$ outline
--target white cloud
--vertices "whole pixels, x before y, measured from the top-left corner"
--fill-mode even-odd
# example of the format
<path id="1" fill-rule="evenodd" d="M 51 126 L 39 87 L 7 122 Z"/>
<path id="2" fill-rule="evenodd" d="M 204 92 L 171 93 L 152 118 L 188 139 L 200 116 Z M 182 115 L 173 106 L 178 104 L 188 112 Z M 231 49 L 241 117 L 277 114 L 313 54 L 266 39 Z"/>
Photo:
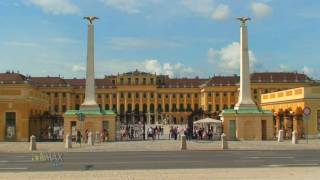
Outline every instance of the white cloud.
<path id="1" fill-rule="evenodd" d="M 272 8 L 268 5 L 264 3 L 258 2 L 253 2 L 250 7 L 251 10 L 254 16 L 258 18 L 263 18 L 267 16 L 271 15 L 272 12 Z"/>
<path id="2" fill-rule="evenodd" d="M 6 42 L 5 44 L 11 46 L 18 47 L 22 47 L 26 48 L 28 47 L 32 48 L 35 47 L 39 47 L 39 45 L 33 42 L 17 41 L 8 41 L 10 42 Z"/>
<path id="3" fill-rule="evenodd" d="M 56 38 L 52 38 L 49 40 L 55 43 L 66 44 L 75 44 L 79 43 L 79 41 L 74 39 L 63 37 L 54 37 Z"/>
<path id="4" fill-rule="evenodd" d="M 158 39 L 148 38 L 128 37 L 113 37 L 108 40 L 107 45 L 114 49 L 118 50 L 135 49 L 150 49 L 169 48 L 176 48 L 183 47 L 183 44 L 179 42 L 171 40 Z"/>
<path id="5" fill-rule="evenodd" d="M 85 72 L 86 70 L 86 68 L 84 66 L 80 65 L 73 65 L 72 68 L 72 72 L 77 72 L 75 73 L 80 72 Z"/>
<path id="6" fill-rule="evenodd" d="M 64 15 L 79 14 L 80 10 L 77 6 L 68 0 L 27 0 L 27 4 L 28 3 L 32 4 L 41 8 L 44 12 L 49 13 L 56 15 Z"/>
<path id="7" fill-rule="evenodd" d="M 214 9 L 214 5 L 212 0 L 182 0 L 182 5 L 183 5 L 187 8 L 192 12 L 196 14 L 202 15 L 205 16 L 210 16 Z"/>
<path id="8" fill-rule="evenodd" d="M 285 72 L 291 71 L 291 69 L 289 65 L 284 64 L 280 64 L 278 68 L 278 71 Z"/>
<path id="9" fill-rule="evenodd" d="M 312 76 L 315 72 L 314 69 L 306 66 L 303 67 L 303 72 L 308 75 Z"/>
<path id="10" fill-rule="evenodd" d="M 231 11 L 228 5 L 222 4 L 221 4 L 217 6 L 213 12 L 211 16 L 213 20 L 224 20 L 228 18 L 230 14 Z"/>
<path id="11" fill-rule="evenodd" d="M 119 10 L 128 14 L 136 14 L 141 13 L 142 9 L 143 8 L 148 5 L 160 2 L 160 0 L 99 0 L 102 2 L 107 6 Z"/>
<path id="12" fill-rule="evenodd" d="M 152 59 L 150 60 L 145 61 L 144 66 L 145 70 L 152 73 L 162 74 L 169 75 L 169 77 L 173 78 L 174 77 L 187 77 L 191 75 L 194 72 L 192 68 L 190 67 L 188 67 L 181 63 L 172 64 L 168 63 L 161 64 L 158 60 Z"/>
<path id="13" fill-rule="evenodd" d="M 208 51 L 209 63 L 214 64 L 215 71 L 219 72 L 220 73 L 239 73 L 240 65 L 240 46 L 239 42 L 234 42 L 219 50 L 209 49 Z M 257 60 L 253 52 L 249 50 L 249 58 L 251 69 L 253 71 L 253 67 L 257 64 Z"/>

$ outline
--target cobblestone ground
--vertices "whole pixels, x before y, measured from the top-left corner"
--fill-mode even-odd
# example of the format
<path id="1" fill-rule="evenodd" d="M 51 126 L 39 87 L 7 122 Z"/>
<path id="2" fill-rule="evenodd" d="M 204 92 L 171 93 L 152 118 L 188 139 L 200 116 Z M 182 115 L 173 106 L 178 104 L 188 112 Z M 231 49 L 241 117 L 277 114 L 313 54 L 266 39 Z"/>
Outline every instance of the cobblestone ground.
<path id="1" fill-rule="evenodd" d="M 137 180 L 135 179 L 144 180 L 151 180 L 149 179 L 158 180 L 170 179 L 179 180 L 187 180 L 191 179 L 194 180 L 229 179 L 247 179 L 245 180 L 252 179 L 256 180 L 259 179 L 288 179 L 292 180 L 311 179 L 319 179 L 318 175 L 320 174 L 320 168 L 311 167 L 305 168 L 238 168 L 230 169 L 232 168 L 212 169 L 188 169 L 187 171 L 182 169 L 172 170 L 130 170 L 121 171 L 123 170 L 105 171 L 89 171 L 67 172 L 32 172 L 10 173 L 0 173 L 0 179 L 16 179 L 14 180 L 25 179 L 40 180 L 44 179 L 48 180 L 53 179 L 75 179 L 79 180 L 86 179 L 98 179 L 121 180 L 125 179 L 128 180 Z"/>
<path id="2" fill-rule="evenodd" d="M 180 150 L 180 141 L 168 140 L 157 140 L 153 141 L 137 141 L 115 142 L 109 142 L 97 144 L 91 146 L 84 144 L 80 145 L 74 143 L 72 149 L 64 149 L 64 143 L 60 142 L 41 142 L 37 143 L 37 151 L 42 152 L 97 152 L 124 151 L 175 151 Z M 315 149 L 320 149 L 320 140 L 309 140 L 308 145 L 305 140 L 300 140 L 298 144 L 293 145 L 290 141 L 286 141 L 279 143 L 275 141 L 228 141 L 229 149 L 234 150 L 280 150 Z M 0 152 L 9 152 L 22 153 L 29 152 L 29 142 L 0 142 Z M 187 150 L 220 150 L 221 143 L 218 141 L 187 141 Z"/>

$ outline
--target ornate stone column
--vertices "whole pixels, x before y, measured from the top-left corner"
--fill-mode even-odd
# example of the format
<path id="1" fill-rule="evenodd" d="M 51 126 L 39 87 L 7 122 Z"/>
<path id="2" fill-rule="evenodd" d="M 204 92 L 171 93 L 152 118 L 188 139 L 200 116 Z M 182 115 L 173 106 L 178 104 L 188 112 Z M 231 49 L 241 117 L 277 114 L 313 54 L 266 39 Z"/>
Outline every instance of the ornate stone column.
<path id="1" fill-rule="evenodd" d="M 66 110 L 70 110 L 71 106 L 70 108 L 71 101 L 70 94 L 69 92 L 67 93 L 66 94 L 66 107 L 67 105 Z"/>
<path id="2" fill-rule="evenodd" d="M 113 93 L 109 94 L 109 110 L 112 110 L 113 108 Z"/>
<path id="3" fill-rule="evenodd" d="M 139 105 L 139 111 L 143 111 L 143 94 L 144 93 L 140 92 L 139 97 L 140 102 Z"/>
<path id="4" fill-rule="evenodd" d="M 147 92 L 147 112 L 150 113 L 150 92 Z"/>
<path id="5" fill-rule="evenodd" d="M 62 94 L 60 91 L 58 94 L 58 112 L 62 112 Z"/>
<path id="6" fill-rule="evenodd" d="M 219 99 L 220 97 L 219 102 L 219 110 L 223 110 L 223 92 L 219 92 Z"/>
<path id="7" fill-rule="evenodd" d="M 50 95 L 50 106 L 51 110 L 50 108 L 51 113 L 54 113 L 54 99 L 55 95 L 54 97 L 54 92 L 51 92 Z"/>
<path id="8" fill-rule="evenodd" d="M 169 94 L 169 112 L 172 112 L 172 94 Z"/>
<path id="9" fill-rule="evenodd" d="M 212 111 L 215 112 L 216 110 L 216 96 L 215 92 L 212 92 Z"/>
<path id="10" fill-rule="evenodd" d="M 193 111 L 195 110 L 194 107 L 195 109 L 194 100 L 194 93 L 192 93 L 191 96 L 191 107 Z"/>
<path id="11" fill-rule="evenodd" d="M 85 100 L 81 106 L 81 110 L 93 110 L 98 111 L 100 110 L 98 105 L 95 99 L 95 86 L 94 67 L 94 26 L 93 24 L 94 20 L 99 19 L 96 17 L 85 17 L 84 19 L 88 20 L 88 40 L 87 45 L 88 43 L 87 50 L 87 58 L 86 77 Z"/>
<path id="12" fill-rule="evenodd" d="M 254 102 L 252 101 L 250 84 L 250 80 L 249 59 L 248 42 L 246 21 L 250 20 L 250 18 L 249 18 L 242 17 L 237 19 L 240 21 L 240 95 L 239 100 L 235 107 L 236 110 L 243 109 L 257 109 L 257 108 Z"/>
<path id="13" fill-rule="evenodd" d="M 117 112 L 119 115 L 120 111 L 120 92 L 117 92 L 116 96 L 116 100 Z"/>
<path id="14" fill-rule="evenodd" d="M 127 108 L 128 104 L 128 93 L 126 92 L 124 92 L 124 107 L 125 105 L 124 110 L 126 113 L 128 110 L 128 106 Z"/>
<path id="15" fill-rule="evenodd" d="M 102 110 L 105 110 L 105 106 L 106 108 L 105 103 L 105 94 L 103 94 L 105 93 L 101 94 L 101 106 Z"/>
<path id="16" fill-rule="evenodd" d="M 230 92 L 227 92 L 227 104 L 228 108 L 231 108 L 231 97 Z"/>

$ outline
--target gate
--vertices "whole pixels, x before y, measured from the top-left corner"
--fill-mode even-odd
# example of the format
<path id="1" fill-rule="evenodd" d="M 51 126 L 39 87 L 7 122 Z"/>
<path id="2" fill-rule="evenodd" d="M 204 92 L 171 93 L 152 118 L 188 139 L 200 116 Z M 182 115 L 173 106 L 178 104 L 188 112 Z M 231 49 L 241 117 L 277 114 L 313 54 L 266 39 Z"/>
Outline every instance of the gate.
<path id="1" fill-rule="evenodd" d="M 139 124 L 120 124 L 118 128 L 119 130 L 117 132 L 117 139 L 121 141 L 138 140 L 144 140 L 145 125 L 141 123 Z"/>
<path id="2" fill-rule="evenodd" d="M 30 135 L 35 135 L 37 139 L 37 141 L 63 141 L 64 127 L 64 121 L 63 117 L 59 115 L 54 115 L 45 114 L 41 115 L 34 115 L 29 117 L 29 129 Z"/>

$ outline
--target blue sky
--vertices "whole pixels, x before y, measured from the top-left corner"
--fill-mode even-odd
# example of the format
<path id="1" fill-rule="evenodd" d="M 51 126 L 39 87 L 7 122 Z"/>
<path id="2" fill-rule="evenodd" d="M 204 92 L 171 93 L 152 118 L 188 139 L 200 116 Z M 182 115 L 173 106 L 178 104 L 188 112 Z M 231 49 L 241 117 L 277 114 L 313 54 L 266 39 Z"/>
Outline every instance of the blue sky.
<path id="1" fill-rule="evenodd" d="M 87 24 L 81 17 L 93 14 L 101 18 L 95 24 L 96 75 L 100 77 L 106 74 L 116 74 L 137 69 L 164 74 L 168 74 L 172 77 L 195 76 L 207 77 L 216 74 L 230 75 L 239 72 L 239 24 L 234 18 L 238 16 L 249 16 L 253 20 L 248 24 L 249 36 L 250 59 L 253 71 L 296 71 L 303 72 L 316 79 L 320 79 L 320 67 L 319 63 L 320 45 L 320 1 L 314 0 L 305 1 L 301 0 L 0 0 L 0 20 L 1 24 L 0 37 L 0 71 L 13 70 L 34 76 L 46 76 L 81 77 L 85 76 Z"/>

